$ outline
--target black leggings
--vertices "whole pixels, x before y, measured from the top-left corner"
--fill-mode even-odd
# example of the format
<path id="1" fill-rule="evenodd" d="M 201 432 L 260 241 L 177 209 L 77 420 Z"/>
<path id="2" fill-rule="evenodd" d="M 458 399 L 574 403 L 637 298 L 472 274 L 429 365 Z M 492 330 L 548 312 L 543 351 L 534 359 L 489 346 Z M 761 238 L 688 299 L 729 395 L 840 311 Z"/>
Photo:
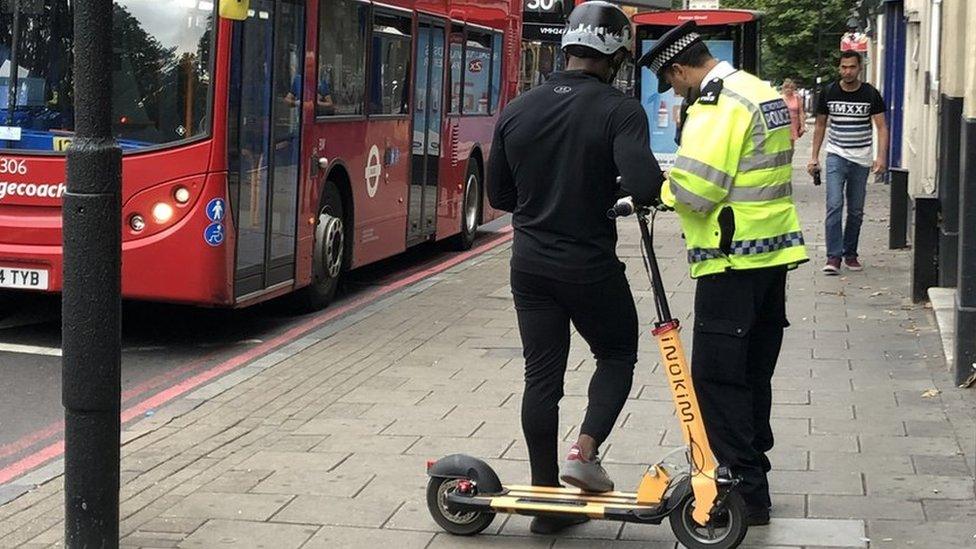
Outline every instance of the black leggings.
<path id="1" fill-rule="evenodd" d="M 525 387 L 522 404 L 522 425 L 528 448 L 532 473 L 532 485 L 559 486 L 559 475 L 557 461 L 559 402 L 563 395 L 563 384 L 570 344 L 570 321 L 587 342 L 596 360 L 596 369 L 588 389 L 588 407 L 580 432 L 594 438 L 599 446 L 609 435 L 631 391 L 634 365 L 637 359 L 638 323 L 635 305 L 626 277 L 622 270 L 599 282 L 583 284 L 565 282 L 512 270 L 511 283 L 525 358 Z"/>

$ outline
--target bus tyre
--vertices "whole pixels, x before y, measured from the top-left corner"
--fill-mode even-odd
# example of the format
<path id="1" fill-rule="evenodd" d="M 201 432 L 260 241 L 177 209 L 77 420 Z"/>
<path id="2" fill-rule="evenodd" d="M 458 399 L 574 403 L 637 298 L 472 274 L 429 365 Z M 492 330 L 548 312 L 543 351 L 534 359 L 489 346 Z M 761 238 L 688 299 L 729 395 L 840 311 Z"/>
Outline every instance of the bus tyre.
<path id="1" fill-rule="evenodd" d="M 311 312 L 326 307 L 334 298 L 338 288 L 340 276 L 346 263 L 345 217 L 342 199 L 337 186 L 331 181 L 327 181 L 323 193 L 322 206 L 316 223 L 311 284 L 301 291 L 301 307 Z"/>
<path id="2" fill-rule="evenodd" d="M 746 522 L 745 503 L 740 494 L 734 491 L 727 494 L 721 509 L 713 512 L 713 518 L 704 526 L 699 525 L 692 517 L 695 505 L 694 493 L 689 491 L 672 511 L 669 516 L 670 524 L 674 534 L 682 545 L 690 549 L 733 549 L 740 545 L 748 530 Z"/>
<path id="3" fill-rule="evenodd" d="M 434 521 L 442 528 L 451 534 L 463 536 L 471 536 L 479 533 L 489 526 L 495 518 L 495 513 L 471 512 L 456 513 L 449 509 L 446 500 L 447 495 L 455 491 L 461 479 L 455 478 L 448 478 L 430 477 L 426 491 L 428 509 Z"/>
<path id="4" fill-rule="evenodd" d="M 470 249 L 474 242 L 481 213 L 481 179 L 477 162 L 470 161 L 465 181 L 461 212 L 460 233 L 454 238 L 454 247 L 458 250 L 462 251 Z"/>

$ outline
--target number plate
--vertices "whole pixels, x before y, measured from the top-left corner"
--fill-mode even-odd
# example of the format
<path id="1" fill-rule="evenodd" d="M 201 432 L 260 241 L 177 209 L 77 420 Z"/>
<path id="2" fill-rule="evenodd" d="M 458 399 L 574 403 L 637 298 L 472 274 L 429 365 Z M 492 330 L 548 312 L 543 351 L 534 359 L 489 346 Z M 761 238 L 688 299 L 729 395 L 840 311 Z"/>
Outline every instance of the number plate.
<path id="1" fill-rule="evenodd" d="M 26 269 L 0 266 L 0 288 L 32 289 L 35 290 L 47 290 L 49 282 L 48 270 Z"/>

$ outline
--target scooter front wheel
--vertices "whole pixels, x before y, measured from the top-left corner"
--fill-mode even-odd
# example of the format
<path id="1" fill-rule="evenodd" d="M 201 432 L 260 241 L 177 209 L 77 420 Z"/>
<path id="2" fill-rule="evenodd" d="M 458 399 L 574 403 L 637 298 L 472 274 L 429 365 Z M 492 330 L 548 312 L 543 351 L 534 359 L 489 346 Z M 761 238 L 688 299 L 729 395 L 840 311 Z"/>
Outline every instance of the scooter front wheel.
<path id="1" fill-rule="evenodd" d="M 748 527 L 745 521 L 745 502 L 737 492 L 733 491 L 726 495 L 721 509 L 704 526 L 697 524 L 692 515 L 695 508 L 694 494 L 689 492 L 669 516 L 670 524 L 675 535 L 682 545 L 690 549 L 733 549 L 740 545 L 747 532 Z"/>
<path id="2" fill-rule="evenodd" d="M 447 495 L 456 491 L 460 482 L 465 479 L 431 477 L 428 482 L 427 491 L 427 503 L 429 512 L 436 523 L 447 532 L 456 535 L 471 536 L 479 533 L 489 526 L 494 519 L 495 513 L 476 512 L 456 513 L 448 509 L 447 500 Z"/>

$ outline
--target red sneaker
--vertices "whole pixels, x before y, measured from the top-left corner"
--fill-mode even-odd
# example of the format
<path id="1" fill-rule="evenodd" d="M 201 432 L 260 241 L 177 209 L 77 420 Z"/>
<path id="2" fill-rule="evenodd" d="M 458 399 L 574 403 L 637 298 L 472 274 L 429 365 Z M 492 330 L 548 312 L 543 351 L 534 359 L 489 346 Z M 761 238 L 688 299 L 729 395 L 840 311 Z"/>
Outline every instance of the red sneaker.
<path id="1" fill-rule="evenodd" d="M 835 276 L 840 273 L 841 259 L 837 257 L 829 257 L 827 261 L 822 270 L 826 275 L 831 276 Z"/>
<path id="2" fill-rule="evenodd" d="M 846 266 L 850 271 L 858 272 L 863 270 L 863 266 L 855 255 L 851 257 L 847 257 L 843 260 Z"/>

